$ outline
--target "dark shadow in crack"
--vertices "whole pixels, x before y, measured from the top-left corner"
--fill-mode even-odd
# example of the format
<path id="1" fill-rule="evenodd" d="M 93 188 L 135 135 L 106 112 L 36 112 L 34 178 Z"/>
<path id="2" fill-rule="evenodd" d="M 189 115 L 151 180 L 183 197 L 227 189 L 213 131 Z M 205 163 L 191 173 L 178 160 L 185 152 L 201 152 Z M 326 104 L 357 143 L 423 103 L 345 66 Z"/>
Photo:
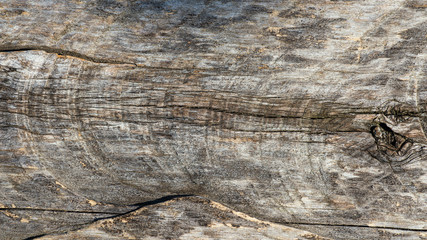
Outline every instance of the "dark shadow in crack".
<path id="1" fill-rule="evenodd" d="M 132 210 L 122 213 L 108 217 L 99 218 L 95 218 L 92 223 L 96 222 L 101 220 L 114 218 L 128 214 L 132 212 L 134 212 L 144 207 L 152 205 L 158 204 L 172 200 L 178 198 L 196 196 L 194 195 L 168 195 L 170 196 L 166 196 L 153 200 L 144 202 L 131 205 L 129 206 L 135 206 L 136 208 Z"/>
<path id="2" fill-rule="evenodd" d="M 194 195 L 169 195 L 160 198 L 148 201 L 130 205 L 129 206 L 133 207 L 137 207 L 133 209 L 125 212 L 116 214 L 108 217 L 96 218 L 89 222 L 81 224 L 70 226 L 69 229 L 65 230 L 59 230 L 53 231 L 46 233 L 40 234 L 26 238 L 23 240 L 28 240 L 37 239 L 48 235 L 59 234 L 65 234 L 71 231 L 73 231 L 78 230 L 96 222 L 101 220 L 110 219 L 122 216 L 136 211 L 142 208 L 147 206 L 159 204 L 165 202 L 178 198 L 196 196 Z"/>
<path id="3" fill-rule="evenodd" d="M 49 234 L 42 234 L 38 235 L 26 238 L 23 240 L 29 240 L 36 239 L 47 235 Z"/>

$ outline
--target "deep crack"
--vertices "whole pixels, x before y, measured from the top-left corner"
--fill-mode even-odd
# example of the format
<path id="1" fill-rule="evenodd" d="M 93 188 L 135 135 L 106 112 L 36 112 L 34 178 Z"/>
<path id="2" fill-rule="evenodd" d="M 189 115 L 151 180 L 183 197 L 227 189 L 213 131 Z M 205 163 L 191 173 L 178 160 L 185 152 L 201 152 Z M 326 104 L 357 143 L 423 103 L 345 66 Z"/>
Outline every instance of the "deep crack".
<path id="1" fill-rule="evenodd" d="M 163 197 L 157 199 L 135 204 L 129 205 L 130 206 L 135 206 L 136 208 L 125 212 L 116 214 L 112 216 L 107 217 L 97 218 L 87 223 L 80 224 L 72 226 L 71 229 L 63 230 L 58 230 L 47 233 L 39 234 L 24 239 L 28 240 L 37 239 L 48 235 L 59 234 L 65 234 L 69 232 L 79 230 L 89 225 L 97 222 L 102 220 L 111 219 L 129 214 L 138 210 L 144 207 L 155 205 L 170 201 L 174 199 L 180 198 L 191 197 L 198 197 L 209 200 L 207 198 L 195 195 L 171 195 Z M 295 222 L 273 222 L 276 224 L 297 228 L 298 225 L 323 226 L 334 227 L 345 227 L 368 228 L 374 229 L 393 230 L 407 231 L 420 232 L 427 232 L 427 229 L 408 228 L 400 227 L 374 226 L 359 224 L 343 224 L 321 223 Z M 71 211 L 72 212 L 81 212 L 79 211 Z M 0 209 L 1 211 L 6 209 Z M 65 212 L 70 212 L 65 210 Z"/>
<path id="2" fill-rule="evenodd" d="M 71 229 L 63 230 L 58 230 L 52 231 L 48 233 L 37 234 L 37 235 L 26 238 L 23 240 L 30 240 L 40 238 L 48 235 L 59 234 L 65 234 L 71 231 L 75 231 L 83 228 L 89 225 L 97 222 L 102 220 L 111 219 L 132 213 L 144 207 L 145 207 L 162 203 L 170 201 L 177 198 L 196 196 L 194 195 L 169 195 L 160 198 L 148 201 L 130 205 L 128 206 L 133 206 L 137 207 L 133 209 L 122 213 L 118 213 L 114 215 L 108 217 L 96 218 L 93 220 L 89 222 L 72 226 Z M 66 210 L 65 210 L 63 211 L 66 212 L 70 212 Z M 74 211 L 76 212 L 80 212 L 81 211 Z M 9 210 L 11 209 L 6 209 Z M 95 212 L 90 212 L 93 213 Z M 106 212 L 101 212 L 104 213 Z"/>

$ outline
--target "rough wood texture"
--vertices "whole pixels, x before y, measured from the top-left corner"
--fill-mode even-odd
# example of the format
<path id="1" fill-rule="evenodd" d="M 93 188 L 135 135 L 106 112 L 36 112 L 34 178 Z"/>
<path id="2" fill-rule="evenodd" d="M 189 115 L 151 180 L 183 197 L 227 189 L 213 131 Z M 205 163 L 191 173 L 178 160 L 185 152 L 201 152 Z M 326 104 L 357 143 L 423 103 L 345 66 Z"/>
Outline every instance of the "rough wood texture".
<path id="1" fill-rule="evenodd" d="M 307 239 L 305 240 L 316 239 L 320 240 L 327 239 L 317 235 L 304 231 L 280 225 L 258 220 L 240 212 L 236 212 L 220 204 L 203 199 L 193 198 L 173 200 L 148 208 L 141 208 L 130 213 L 111 219 L 102 219 L 84 228 L 63 234 L 53 234 L 40 238 L 45 240 L 52 239 L 73 239 L 98 238 L 100 237 L 108 239 L 139 239 L 142 235 L 146 239 L 239 239 Z"/>
<path id="2" fill-rule="evenodd" d="M 130 1 L 110 0 L 88 1 L 41 1 L 0 1 L 0 230 L 0 239 L 20 239 L 29 237 L 98 238 L 186 238 L 201 236 L 208 238 L 230 238 L 239 234 L 262 238 L 288 238 L 380 239 L 427 239 L 427 177 L 425 172 L 427 152 L 427 2 L 421 0 L 311 1 L 189 1 Z M 212 208 L 211 200 L 270 224 L 274 236 L 258 232 L 261 222 L 254 223 L 229 210 Z M 158 213 L 168 215 L 152 225 L 143 219 L 155 219 Z M 195 195 L 206 199 L 182 198 L 172 201 L 174 195 Z M 123 221 L 133 222 L 152 229 L 136 229 Z M 237 230 L 232 227 L 234 220 L 246 226 Z M 217 216 L 218 210 L 230 217 Z M 180 217 L 169 216 L 174 210 Z M 210 224 L 197 222 L 199 217 Z M 177 232 L 170 231 L 175 225 Z"/>

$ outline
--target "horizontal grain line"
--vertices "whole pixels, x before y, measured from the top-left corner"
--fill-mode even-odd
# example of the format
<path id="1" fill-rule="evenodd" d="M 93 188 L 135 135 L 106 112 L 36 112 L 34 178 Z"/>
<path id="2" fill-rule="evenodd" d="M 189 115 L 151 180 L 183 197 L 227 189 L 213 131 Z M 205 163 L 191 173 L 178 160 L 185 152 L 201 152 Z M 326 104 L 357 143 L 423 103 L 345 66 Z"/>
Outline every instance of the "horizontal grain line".
<path id="1" fill-rule="evenodd" d="M 121 214 L 120 212 L 116 212 L 100 211 L 94 211 L 78 210 L 74 210 L 56 209 L 52 209 L 34 208 L 0 208 L 0 211 L 30 211 L 49 212 L 54 212 L 73 213 L 92 214 L 113 214 L 118 215 L 116 214 Z"/>
<path id="2" fill-rule="evenodd" d="M 400 227 L 379 226 L 374 226 L 359 224 L 343 224 L 323 223 L 316 223 L 298 222 L 274 222 L 278 224 L 289 225 L 301 225 L 320 226 L 340 227 L 347 227 L 366 228 L 384 229 L 391 230 L 411 231 L 422 232 L 427 232 L 427 229 L 408 228 Z"/>
<path id="3" fill-rule="evenodd" d="M 43 51 L 47 53 L 51 53 L 59 55 L 72 57 L 91 62 L 95 63 L 104 64 L 116 64 L 131 65 L 135 67 L 149 69 L 173 71 L 173 70 L 180 71 L 186 71 L 190 72 L 195 70 L 212 71 L 218 69 L 188 68 L 182 68 L 164 67 L 148 66 L 131 62 L 129 62 L 100 58 L 94 57 L 77 52 L 63 49 L 46 46 L 25 45 L 21 46 L 13 46 L 7 45 L 9 46 L 0 46 L 0 53 L 18 52 L 29 51 Z M 249 74 L 244 76 L 250 76 Z"/>
<path id="4" fill-rule="evenodd" d="M 68 56 L 96 63 L 115 64 L 124 64 L 137 66 L 136 65 L 135 63 L 106 59 L 93 57 L 83 54 L 76 52 L 62 49 L 49 47 L 47 46 L 42 46 L 26 45 L 24 46 L 0 46 L 0 52 L 8 53 L 9 52 L 32 51 L 43 51 L 47 53 L 54 53 L 58 55 Z"/>

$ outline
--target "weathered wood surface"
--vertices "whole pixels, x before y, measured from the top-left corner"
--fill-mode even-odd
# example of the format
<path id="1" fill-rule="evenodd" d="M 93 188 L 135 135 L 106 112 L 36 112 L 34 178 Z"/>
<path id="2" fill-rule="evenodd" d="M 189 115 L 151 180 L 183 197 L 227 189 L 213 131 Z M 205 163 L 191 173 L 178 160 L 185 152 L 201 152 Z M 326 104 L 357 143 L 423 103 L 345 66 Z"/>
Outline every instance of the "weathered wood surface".
<path id="1" fill-rule="evenodd" d="M 338 239 L 427 239 L 426 185 L 427 127 L 427 2 L 418 0 L 376 1 L 184 1 L 54 1 L 0 1 L 0 226 L 2 239 L 19 239 L 41 235 L 84 238 L 97 233 L 99 238 L 127 238 L 130 226 L 118 223 L 125 213 L 148 201 L 175 195 L 196 195 L 210 200 L 179 199 L 171 203 L 178 214 L 195 213 L 179 219 L 177 227 L 186 222 L 191 229 L 181 235 L 166 236 L 162 226 L 172 227 L 167 217 L 152 227 L 150 234 L 158 233 L 158 238 L 188 238 L 216 229 L 193 222 L 200 210 L 214 201 L 259 220 L 293 227 L 292 234 L 307 234 L 297 228 L 310 231 L 314 239 L 317 235 Z M 142 224 L 164 210 L 167 205 L 154 203 L 129 215 Z M 259 227 L 246 222 L 241 234 L 254 234 Z M 109 222 L 108 228 L 124 232 L 110 235 L 99 226 Z M 147 238 L 147 228 L 130 234 L 138 238 Z M 227 238 L 237 233 L 228 228 L 216 238 Z M 225 223 L 218 229 L 227 228 L 225 220 L 212 215 L 212 221 Z M 284 233 L 282 239 L 292 238 Z M 114 220 L 98 220 L 108 217 Z"/>
<path id="2" fill-rule="evenodd" d="M 110 219 L 102 219 L 84 228 L 62 234 L 54 234 L 45 236 L 40 238 L 45 240 L 52 239 L 73 239 L 98 238 L 100 237 L 108 239 L 137 239 L 143 236 L 147 239 L 246 239 L 320 239 L 327 239 L 306 231 L 296 229 L 255 219 L 245 214 L 234 211 L 220 204 L 208 200 L 192 197 L 187 199 L 183 198 L 175 200 L 171 200 L 149 208 L 142 208 L 127 214 Z"/>

